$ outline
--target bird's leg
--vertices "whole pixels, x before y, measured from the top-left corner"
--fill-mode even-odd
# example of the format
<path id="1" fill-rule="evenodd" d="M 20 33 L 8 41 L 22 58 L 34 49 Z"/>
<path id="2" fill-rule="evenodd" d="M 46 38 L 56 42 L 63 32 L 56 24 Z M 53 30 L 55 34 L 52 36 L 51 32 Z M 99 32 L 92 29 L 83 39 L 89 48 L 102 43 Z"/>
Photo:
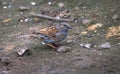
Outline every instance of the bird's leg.
<path id="1" fill-rule="evenodd" d="M 59 49 L 53 44 L 46 44 L 51 47 L 55 50 Z"/>

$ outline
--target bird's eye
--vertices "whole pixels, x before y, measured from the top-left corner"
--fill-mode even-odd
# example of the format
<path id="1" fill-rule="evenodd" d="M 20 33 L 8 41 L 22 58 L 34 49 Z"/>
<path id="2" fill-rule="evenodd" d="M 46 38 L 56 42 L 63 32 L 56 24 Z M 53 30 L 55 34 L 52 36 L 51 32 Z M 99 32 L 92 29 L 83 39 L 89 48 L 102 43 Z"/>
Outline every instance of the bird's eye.
<path id="1" fill-rule="evenodd" d="M 65 25 L 64 25 L 65 27 L 67 26 Z"/>

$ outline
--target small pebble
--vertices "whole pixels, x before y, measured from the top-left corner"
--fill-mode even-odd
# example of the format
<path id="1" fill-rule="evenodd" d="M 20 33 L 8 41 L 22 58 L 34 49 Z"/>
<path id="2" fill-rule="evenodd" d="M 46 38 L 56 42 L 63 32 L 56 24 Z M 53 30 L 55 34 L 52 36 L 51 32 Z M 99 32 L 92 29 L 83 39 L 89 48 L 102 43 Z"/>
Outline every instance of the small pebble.
<path id="1" fill-rule="evenodd" d="M 29 20 L 29 18 L 24 19 L 25 22 L 28 22 Z"/>
<path id="2" fill-rule="evenodd" d="M 12 3 L 3 2 L 2 4 L 4 9 L 9 8 L 13 7 L 12 6 Z"/>
<path id="3" fill-rule="evenodd" d="M 8 8 L 6 7 L 8 6 L 3 6 L 4 9 Z"/>
<path id="4" fill-rule="evenodd" d="M 17 53 L 20 57 L 21 56 L 29 49 L 26 47 L 22 47 L 18 49 Z"/>
<path id="5" fill-rule="evenodd" d="M 111 48 L 111 46 L 109 42 L 105 42 L 107 43 L 104 43 L 100 45 L 99 44 L 99 48 L 103 48 L 107 49 Z"/>
<path id="6" fill-rule="evenodd" d="M 58 5 L 58 6 L 62 8 L 65 7 L 64 3 L 59 2 Z"/>
<path id="7" fill-rule="evenodd" d="M 113 15 L 112 18 L 113 20 L 117 20 L 118 19 L 118 15 Z"/>
<path id="8" fill-rule="evenodd" d="M 71 47 L 67 46 L 60 46 L 57 50 L 57 52 L 62 53 L 67 52 L 71 50 Z"/>
<path id="9" fill-rule="evenodd" d="M 35 6 L 36 4 L 36 2 L 31 2 L 31 5 Z"/>
<path id="10" fill-rule="evenodd" d="M 40 42 L 44 45 L 47 43 L 44 42 Z"/>
<path id="11" fill-rule="evenodd" d="M 51 3 L 53 2 L 48 2 L 49 5 L 53 4 Z"/>
<path id="12" fill-rule="evenodd" d="M 91 24 L 91 20 L 86 19 L 82 21 L 82 24 Z"/>
<path id="13" fill-rule="evenodd" d="M 67 40 L 66 43 L 68 44 L 73 42 L 73 40 Z"/>
<path id="14" fill-rule="evenodd" d="M 1 71 L 0 74 L 11 74 L 7 71 Z"/>

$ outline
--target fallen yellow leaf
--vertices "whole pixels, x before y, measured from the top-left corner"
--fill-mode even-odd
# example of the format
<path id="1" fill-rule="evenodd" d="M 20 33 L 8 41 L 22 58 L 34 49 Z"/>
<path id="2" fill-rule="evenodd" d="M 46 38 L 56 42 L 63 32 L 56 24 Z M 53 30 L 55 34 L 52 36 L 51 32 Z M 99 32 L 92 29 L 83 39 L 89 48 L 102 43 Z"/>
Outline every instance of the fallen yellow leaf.
<path id="1" fill-rule="evenodd" d="M 120 26 L 113 26 L 109 27 L 106 35 L 106 39 L 107 39 L 113 36 L 120 36 Z"/>
<path id="2" fill-rule="evenodd" d="M 9 22 L 13 19 L 12 18 L 8 18 L 6 19 L 5 19 L 1 22 L 5 23 Z"/>

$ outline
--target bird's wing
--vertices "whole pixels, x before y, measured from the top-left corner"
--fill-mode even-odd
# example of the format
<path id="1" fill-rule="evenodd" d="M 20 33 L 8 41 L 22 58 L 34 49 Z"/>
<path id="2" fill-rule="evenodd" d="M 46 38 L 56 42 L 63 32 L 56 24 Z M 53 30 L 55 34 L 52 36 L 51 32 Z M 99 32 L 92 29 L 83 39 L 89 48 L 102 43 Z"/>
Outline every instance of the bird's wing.
<path id="1" fill-rule="evenodd" d="M 59 31 L 58 30 L 56 27 L 52 26 L 51 27 L 42 29 L 39 30 L 38 33 L 43 34 L 52 35 L 50 34 L 55 34 Z"/>
<path id="2" fill-rule="evenodd" d="M 56 33 L 60 32 L 59 31 L 55 26 L 52 26 L 48 28 L 41 29 L 35 32 L 34 34 L 37 33 L 35 34 L 40 34 L 49 38 L 57 39 L 56 38 Z"/>

